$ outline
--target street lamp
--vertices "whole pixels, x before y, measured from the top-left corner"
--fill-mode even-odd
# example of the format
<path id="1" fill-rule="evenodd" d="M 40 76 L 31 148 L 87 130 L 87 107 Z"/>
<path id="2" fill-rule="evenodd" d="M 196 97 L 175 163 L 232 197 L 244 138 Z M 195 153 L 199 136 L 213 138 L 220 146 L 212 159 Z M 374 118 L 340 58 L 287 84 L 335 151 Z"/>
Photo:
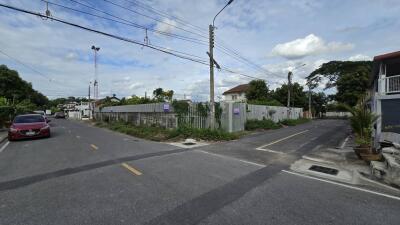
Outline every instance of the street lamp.
<path id="1" fill-rule="evenodd" d="M 217 16 L 229 5 L 233 2 L 233 0 L 229 0 L 227 4 L 217 13 L 213 19 L 212 24 L 209 25 L 209 47 L 210 67 L 210 94 L 211 114 L 211 118 L 210 123 L 211 129 L 215 129 L 215 111 L 214 92 L 214 60 L 213 56 L 214 40 L 214 31 L 215 27 L 214 24 Z"/>

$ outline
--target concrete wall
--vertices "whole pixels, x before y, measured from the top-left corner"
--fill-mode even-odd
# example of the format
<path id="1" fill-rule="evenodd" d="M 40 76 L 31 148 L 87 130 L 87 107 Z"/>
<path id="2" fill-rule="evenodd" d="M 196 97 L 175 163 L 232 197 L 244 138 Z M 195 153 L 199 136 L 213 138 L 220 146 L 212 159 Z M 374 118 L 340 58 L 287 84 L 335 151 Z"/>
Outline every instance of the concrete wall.
<path id="1" fill-rule="evenodd" d="M 352 116 L 353 115 L 349 112 L 327 112 L 322 116 L 330 118 L 347 118 Z"/>
<path id="2" fill-rule="evenodd" d="M 288 112 L 290 116 L 290 119 L 297 119 L 302 117 L 303 113 L 303 109 L 301 108 L 290 108 L 290 112 L 287 107 L 273 106 L 254 105 L 248 104 L 247 107 L 247 117 L 248 121 L 250 119 L 261 120 L 264 118 L 273 120 L 274 122 L 278 122 L 288 118 Z"/>

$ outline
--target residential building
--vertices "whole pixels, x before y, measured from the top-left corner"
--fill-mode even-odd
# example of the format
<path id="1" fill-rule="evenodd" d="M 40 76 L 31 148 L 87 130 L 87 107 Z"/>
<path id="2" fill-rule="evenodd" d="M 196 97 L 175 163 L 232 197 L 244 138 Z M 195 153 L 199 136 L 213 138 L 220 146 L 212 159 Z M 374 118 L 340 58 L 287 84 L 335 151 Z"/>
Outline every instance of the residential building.
<path id="1" fill-rule="evenodd" d="M 224 97 L 224 100 L 228 102 L 246 102 L 247 100 L 245 94 L 249 87 L 249 84 L 242 84 L 228 90 L 223 93 Z"/>
<path id="2" fill-rule="evenodd" d="M 386 141 L 384 140 L 400 143 L 400 51 L 375 56 L 373 62 L 373 69 L 371 75 L 371 85 L 370 94 L 371 98 L 370 105 L 372 111 L 376 113 L 379 117 L 375 125 L 375 146 L 378 146 L 379 141 Z"/>

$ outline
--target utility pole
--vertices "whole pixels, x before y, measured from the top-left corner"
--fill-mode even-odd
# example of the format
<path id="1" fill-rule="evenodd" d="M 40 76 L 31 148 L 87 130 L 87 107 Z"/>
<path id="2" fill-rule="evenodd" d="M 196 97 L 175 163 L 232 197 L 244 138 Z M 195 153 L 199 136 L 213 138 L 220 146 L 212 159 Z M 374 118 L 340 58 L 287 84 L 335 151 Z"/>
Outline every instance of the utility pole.
<path id="1" fill-rule="evenodd" d="M 212 25 L 210 23 L 209 28 L 209 52 L 208 52 L 210 59 L 210 94 L 211 114 L 210 125 L 211 129 L 215 129 L 215 109 L 214 90 L 214 62 L 215 62 L 213 57 L 214 39 L 215 20 L 218 15 L 229 5 L 233 2 L 233 0 L 229 0 L 227 4 L 216 14 L 213 20 Z"/>
<path id="2" fill-rule="evenodd" d="M 89 82 L 88 91 L 88 101 L 89 113 L 89 117 L 90 119 L 92 115 L 91 114 L 91 103 L 90 98 L 91 92 L 90 87 L 91 89 L 91 82 Z"/>
<path id="3" fill-rule="evenodd" d="M 309 111 L 310 119 L 314 118 L 313 117 L 312 115 L 311 102 L 311 84 L 308 84 L 309 92 Z"/>
<path id="4" fill-rule="evenodd" d="M 292 73 L 290 70 L 288 73 L 288 93 L 287 106 L 288 110 L 287 115 L 288 119 L 290 119 L 290 115 L 291 111 L 290 106 L 291 90 L 291 83 Z"/>
<path id="5" fill-rule="evenodd" d="M 210 96 L 211 112 L 211 116 L 210 123 L 211 129 L 214 129 L 215 127 L 215 112 L 214 93 L 214 61 L 213 57 L 214 39 L 214 25 L 209 25 L 209 41 L 210 41 L 209 45 L 210 65 Z"/>

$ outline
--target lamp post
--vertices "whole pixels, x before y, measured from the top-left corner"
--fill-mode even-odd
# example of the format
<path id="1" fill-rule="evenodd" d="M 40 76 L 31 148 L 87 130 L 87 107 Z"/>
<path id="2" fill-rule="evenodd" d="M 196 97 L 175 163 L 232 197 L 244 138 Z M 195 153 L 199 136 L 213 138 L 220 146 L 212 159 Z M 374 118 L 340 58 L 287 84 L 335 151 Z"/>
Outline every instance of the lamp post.
<path id="1" fill-rule="evenodd" d="M 98 89 L 97 72 L 97 53 L 100 49 L 100 47 L 95 47 L 94 44 L 91 48 L 94 52 L 94 60 L 95 74 L 94 85 L 93 83 L 94 87 L 94 100 L 97 100 L 98 98 Z"/>
<path id="2" fill-rule="evenodd" d="M 210 123 L 211 129 L 215 129 L 215 111 L 214 92 L 214 60 L 213 56 L 214 40 L 214 31 L 215 27 L 214 24 L 217 16 L 229 5 L 233 2 L 233 0 L 229 0 L 227 4 L 217 13 L 213 19 L 212 26 L 210 23 L 209 28 L 209 47 L 210 67 L 210 94 L 211 114 L 211 118 Z"/>

